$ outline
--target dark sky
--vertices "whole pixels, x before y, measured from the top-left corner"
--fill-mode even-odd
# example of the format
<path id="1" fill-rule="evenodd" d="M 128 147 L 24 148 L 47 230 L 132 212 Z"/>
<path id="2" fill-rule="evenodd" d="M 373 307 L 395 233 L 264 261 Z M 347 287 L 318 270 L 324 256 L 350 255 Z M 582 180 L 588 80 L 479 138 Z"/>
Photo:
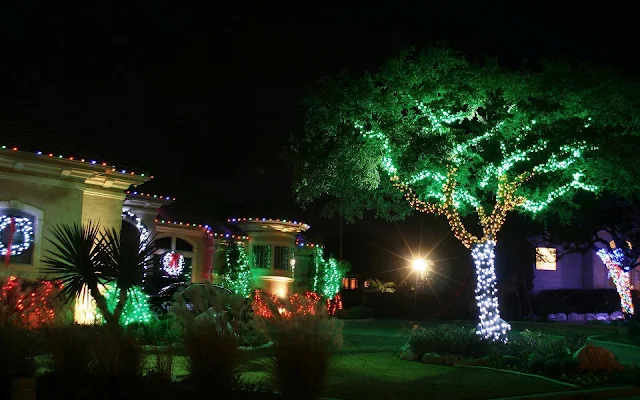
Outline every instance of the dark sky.
<path id="1" fill-rule="evenodd" d="M 374 68 L 406 45 L 426 46 L 445 40 L 475 60 L 497 55 L 504 65 L 517 66 L 527 60 L 564 55 L 620 67 L 628 73 L 637 74 L 634 63 L 638 46 L 637 21 L 633 21 L 632 3 L 598 2 L 596 7 L 580 2 L 527 3 L 516 7 L 515 2 L 422 2 L 423 6 L 409 6 L 397 1 L 366 8 L 332 7 L 322 1 L 296 8 L 273 5 L 257 7 L 243 1 L 239 7 L 190 5 L 186 2 L 153 0 L 124 2 L 119 6 L 93 1 L 66 6 L 65 2 L 18 0 L 0 0 L 0 126 L 11 127 L 0 131 L 0 144 L 17 145 L 28 139 L 57 146 L 63 144 L 129 162 L 157 176 L 145 190 L 179 197 L 175 212 L 189 219 L 203 220 L 246 215 L 302 219 L 316 227 L 313 232 L 328 237 L 336 233 L 337 221 L 323 221 L 314 209 L 303 212 L 295 205 L 290 192 L 290 176 L 286 163 L 278 158 L 287 136 L 301 132 L 304 115 L 299 105 L 306 85 L 311 85 L 324 74 L 334 74 L 345 67 L 355 72 Z M 368 232 L 380 236 L 396 228 L 369 220 L 346 228 L 348 232 Z"/>

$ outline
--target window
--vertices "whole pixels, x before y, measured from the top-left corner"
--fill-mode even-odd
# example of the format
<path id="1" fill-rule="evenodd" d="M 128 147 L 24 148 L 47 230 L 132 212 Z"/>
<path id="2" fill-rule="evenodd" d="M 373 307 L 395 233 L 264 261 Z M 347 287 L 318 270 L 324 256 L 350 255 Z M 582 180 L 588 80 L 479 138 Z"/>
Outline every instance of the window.
<path id="1" fill-rule="evenodd" d="M 10 259 L 10 264 L 25 264 L 29 265 L 33 264 L 34 246 L 35 236 L 36 232 L 35 227 L 35 217 L 20 210 L 10 209 L 2 209 L 0 213 L 0 240 L 3 262 L 10 243 L 13 249 Z M 13 233 L 11 227 L 11 219 L 15 217 Z"/>
<path id="2" fill-rule="evenodd" d="M 536 250 L 536 270 L 543 270 L 556 271 L 556 248 L 538 247 Z"/>
<path id="3" fill-rule="evenodd" d="M 342 282 L 343 286 L 344 289 L 348 289 L 349 285 L 349 278 L 345 278 L 347 277 L 343 278 Z"/>
<path id="4" fill-rule="evenodd" d="M 285 270 L 289 269 L 289 247 L 277 246 L 275 248 L 275 258 L 274 269 L 280 269 Z"/>
<path id="5" fill-rule="evenodd" d="M 350 283 L 350 289 L 356 289 L 358 287 L 357 280 L 356 278 L 351 278 Z"/>
<path id="6" fill-rule="evenodd" d="M 264 245 L 253 245 L 253 268 L 271 268 L 271 250 L 270 246 Z"/>

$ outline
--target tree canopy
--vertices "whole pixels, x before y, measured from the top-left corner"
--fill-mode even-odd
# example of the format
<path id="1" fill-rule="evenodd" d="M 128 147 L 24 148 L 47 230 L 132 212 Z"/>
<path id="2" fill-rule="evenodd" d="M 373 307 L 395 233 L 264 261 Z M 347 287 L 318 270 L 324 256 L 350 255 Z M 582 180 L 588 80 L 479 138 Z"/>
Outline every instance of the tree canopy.
<path id="1" fill-rule="evenodd" d="M 295 167 L 293 188 L 302 205 L 327 195 L 331 200 L 328 211 L 339 211 L 350 220 L 362 217 L 362 210 L 374 209 L 379 217 L 390 219 L 404 218 L 413 209 L 446 215 L 457 237 L 468 245 L 481 238 L 463 227 L 461 217 L 476 214 L 483 229 L 483 237 L 497 233 L 507 212 L 517 210 L 536 215 L 555 201 L 555 211 L 569 211 L 570 196 L 562 196 L 578 190 L 597 192 L 607 188 L 625 195 L 637 188 L 637 167 L 628 161 L 634 158 L 638 148 L 639 119 L 636 112 L 640 93 L 636 83 L 624 80 L 612 71 L 588 66 L 577 66 L 567 61 L 544 61 L 534 70 L 511 71 L 501 68 L 494 59 L 480 65 L 470 63 L 461 55 L 445 48 L 419 52 L 409 49 L 389 61 L 377 72 L 354 78 L 345 73 L 321 80 L 303 101 L 308 111 L 304 134 L 292 142 L 290 155 Z"/>

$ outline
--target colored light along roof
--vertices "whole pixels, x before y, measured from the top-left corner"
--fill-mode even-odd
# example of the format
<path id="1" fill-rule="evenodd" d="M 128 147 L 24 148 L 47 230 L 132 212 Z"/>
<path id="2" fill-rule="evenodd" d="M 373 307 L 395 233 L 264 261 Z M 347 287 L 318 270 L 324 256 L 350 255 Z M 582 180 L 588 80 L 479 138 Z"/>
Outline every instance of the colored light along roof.
<path id="1" fill-rule="evenodd" d="M 277 219 L 265 218 L 228 218 L 227 221 L 233 223 L 240 222 L 270 222 L 283 223 L 295 225 L 302 227 L 308 230 L 311 227 L 308 224 L 301 222 L 290 220 Z"/>
<path id="2" fill-rule="evenodd" d="M 0 149 L 5 150 L 17 152 L 19 151 L 23 153 L 29 153 L 46 158 L 57 159 L 66 161 L 70 161 L 92 165 L 97 167 L 101 166 L 111 168 L 112 171 L 123 174 L 130 175 L 136 175 L 144 177 L 148 175 L 142 173 L 137 173 L 123 169 L 119 169 L 113 165 L 109 165 L 105 162 L 101 162 L 85 158 L 71 156 L 57 155 L 53 153 L 49 153 L 41 151 L 30 152 L 28 151 L 19 150 L 18 147 L 13 147 L 2 145 Z M 150 178 L 154 178 L 152 175 Z"/>
<path id="3" fill-rule="evenodd" d="M 206 225 L 191 223 L 179 222 L 166 220 L 156 219 L 155 222 L 161 224 L 179 226 L 193 228 L 202 229 L 210 235 L 208 236 L 222 239 L 237 240 L 248 240 L 249 236 L 234 235 L 226 233 L 217 233 L 212 231 L 210 226 Z"/>
<path id="4" fill-rule="evenodd" d="M 320 244 L 316 244 L 302 241 L 298 239 L 296 239 L 296 247 L 317 247 L 324 248 L 324 245 Z"/>
<path id="5" fill-rule="evenodd" d="M 161 200 L 174 201 L 177 199 L 175 197 L 165 196 L 152 194 L 139 192 L 135 191 L 126 191 L 126 194 L 139 197 L 152 198 Z"/>

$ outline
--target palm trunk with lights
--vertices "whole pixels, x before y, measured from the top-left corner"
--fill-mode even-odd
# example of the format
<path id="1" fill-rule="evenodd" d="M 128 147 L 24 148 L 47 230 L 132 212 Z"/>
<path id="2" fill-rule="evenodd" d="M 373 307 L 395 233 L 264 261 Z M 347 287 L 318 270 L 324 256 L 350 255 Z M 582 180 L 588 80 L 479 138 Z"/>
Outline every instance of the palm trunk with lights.
<path id="1" fill-rule="evenodd" d="M 486 339 L 506 341 L 507 333 L 510 327 L 500 316 L 494 260 L 495 256 L 495 238 L 504 223 L 507 214 L 525 199 L 515 196 L 516 189 L 525 181 L 531 177 L 530 173 L 522 173 L 510 182 L 505 174 L 499 178 L 496 202 L 491 213 L 488 216 L 480 205 L 476 209 L 483 232 L 482 237 L 478 237 L 468 232 L 461 220 L 461 216 L 454 206 L 453 195 L 456 184 L 455 180 L 456 168 L 451 168 L 447 176 L 447 180 L 443 188 L 445 199 L 444 204 L 427 203 L 419 199 L 415 192 L 406 185 L 398 182 L 397 177 L 393 179 L 394 185 L 402 191 L 412 207 L 419 211 L 435 214 L 442 214 L 446 216 L 455 237 L 461 241 L 463 245 L 471 250 L 476 272 L 476 286 L 475 293 L 476 301 L 480 314 L 478 333 Z"/>

